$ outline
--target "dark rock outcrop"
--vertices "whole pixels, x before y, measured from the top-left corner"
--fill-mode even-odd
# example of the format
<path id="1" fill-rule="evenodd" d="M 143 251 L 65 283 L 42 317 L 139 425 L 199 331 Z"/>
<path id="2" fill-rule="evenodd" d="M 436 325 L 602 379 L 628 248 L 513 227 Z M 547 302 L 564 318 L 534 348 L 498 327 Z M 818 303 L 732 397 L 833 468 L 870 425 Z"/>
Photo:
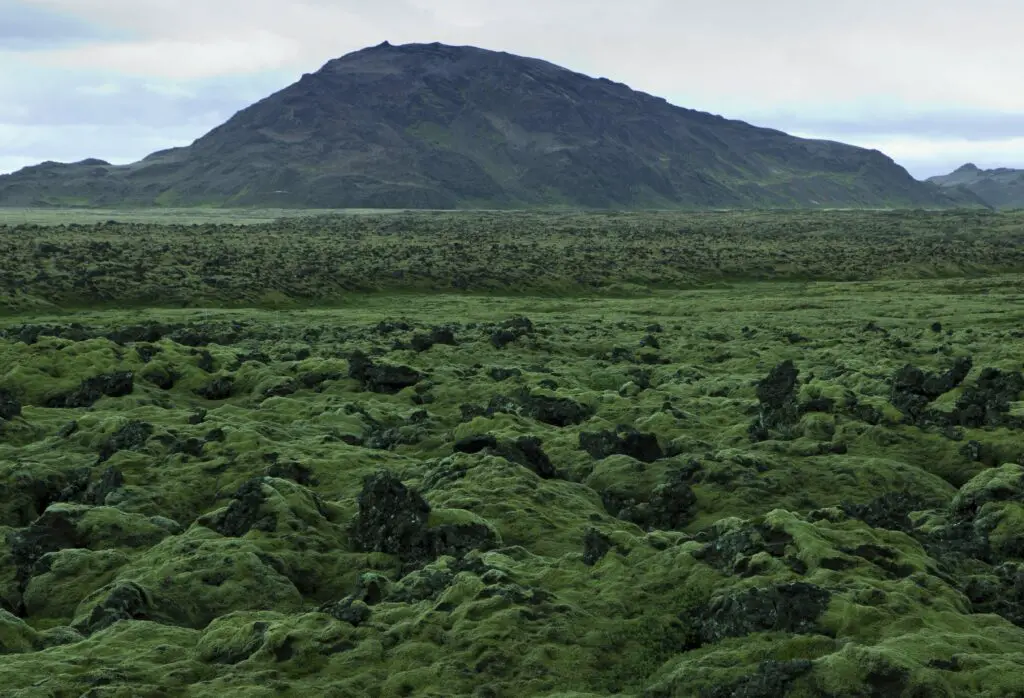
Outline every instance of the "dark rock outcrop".
<path id="1" fill-rule="evenodd" d="M 35 573 L 35 565 L 45 554 L 68 548 L 86 547 L 86 542 L 78 528 L 79 513 L 58 509 L 48 509 L 27 528 L 9 534 L 8 540 L 17 569 L 17 580 L 24 585 Z"/>
<path id="2" fill-rule="evenodd" d="M 730 637 L 740 637 L 758 632 L 818 633 L 817 620 L 827 608 L 832 594 L 825 589 L 802 581 L 765 588 L 753 588 L 713 599 L 704 611 L 701 618 L 701 637 L 704 642 L 711 643 Z"/>
<path id="3" fill-rule="evenodd" d="M 349 369 L 348 376 L 359 381 L 365 389 L 375 393 L 392 394 L 397 393 L 406 388 L 416 385 L 423 377 L 420 373 L 409 367 L 384 364 L 377 364 L 364 353 L 358 350 L 349 356 Z"/>
<path id="4" fill-rule="evenodd" d="M 196 389 L 195 393 L 205 399 L 213 401 L 221 401 L 229 399 L 232 396 L 234 388 L 234 379 L 230 376 L 225 376 L 216 379 Z"/>
<path id="5" fill-rule="evenodd" d="M 681 530 L 692 520 L 696 503 L 696 496 L 692 489 L 686 471 L 672 471 L 667 476 L 664 482 L 654 487 L 649 494 L 638 496 L 622 493 L 612 488 L 601 493 L 604 506 L 608 513 L 622 520 L 629 521 L 648 531 L 659 530 Z"/>
<path id="6" fill-rule="evenodd" d="M 21 415 L 22 411 L 22 405 L 14 395 L 6 390 L 0 388 L 0 421 L 6 420 L 9 421 Z"/>
<path id="7" fill-rule="evenodd" d="M 992 368 L 985 368 L 975 383 L 967 386 L 955 404 L 955 410 L 949 420 L 959 425 L 972 428 L 1006 426 L 1017 428 L 1024 428 L 1024 419 L 1008 417 L 1010 403 L 1018 400 L 1024 388 L 1024 376 L 1019 372 L 1006 372 Z"/>
<path id="8" fill-rule="evenodd" d="M 799 371 L 791 360 L 787 360 L 774 367 L 767 377 L 758 383 L 756 391 L 760 406 L 758 419 L 752 424 L 749 430 L 752 439 L 756 441 L 764 441 L 776 435 L 784 437 L 789 436 L 788 429 L 799 420 L 799 407 L 797 403 L 797 392 Z"/>
<path id="9" fill-rule="evenodd" d="M 461 556 L 473 549 L 488 549 L 495 543 L 494 534 L 486 525 L 472 523 L 429 526 L 430 506 L 419 492 L 407 488 L 397 477 L 386 471 L 380 471 L 366 478 L 358 499 L 359 511 L 350 531 L 356 550 L 388 553 L 402 558 L 406 563 L 414 566 L 442 555 Z"/>
<path id="10" fill-rule="evenodd" d="M 537 437 L 529 436 L 520 437 L 513 441 L 500 441 L 491 434 L 483 434 L 466 437 L 455 443 L 453 447 L 454 452 L 473 454 L 478 453 L 488 453 L 502 457 L 511 462 L 516 463 L 530 469 L 542 478 L 549 479 L 556 476 L 556 471 L 550 459 L 544 451 L 542 442 Z"/>
<path id="11" fill-rule="evenodd" d="M 100 463 L 106 461 L 115 453 L 122 450 L 133 450 L 143 446 L 152 435 L 154 430 L 153 425 L 137 420 L 132 420 L 116 431 L 104 442 L 100 449 L 99 456 Z"/>
<path id="12" fill-rule="evenodd" d="M 893 530 L 909 533 L 914 529 L 909 514 L 915 511 L 921 511 L 933 508 L 928 502 L 910 492 L 905 491 L 887 493 L 865 504 L 844 503 L 842 507 L 847 516 L 861 520 L 871 527 Z"/>
<path id="13" fill-rule="evenodd" d="M 474 435 L 461 439 L 454 444 L 453 449 L 455 452 L 472 454 L 479 453 L 487 449 L 496 449 L 498 445 L 498 440 L 492 435 L 486 433 L 481 435 Z"/>
<path id="14" fill-rule="evenodd" d="M 612 549 L 613 545 L 609 537 L 594 528 L 588 528 L 583 539 L 583 562 L 588 566 L 594 566 Z"/>
<path id="15" fill-rule="evenodd" d="M 180 376 L 176 372 L 164 367 L 155 368 L 145 371 L 142 375 L 143 380 L 163 390 L 171 390 L 175 385 Z"/>
<path id="16" fill-rule="evenodd" d="M 274 532 L 277 527 L 277 520 L 273 515 L 263 511 L 262 507 L 265 497 L 263 490 L 264 479 L 260 476 L 244 482 L 235 493 L 227 509 L 211 521 L 211 527 L 223 535 L 230 537 L 241 537 L 251 530 L 258 530 L 266 532 Z"/>
<path id="17" fill-rule="evenodd" d="M 409 489 L 396 477 L 385 470 L 366 478 L 358 499 L 359 513 L 352 530 L 353 540 L 358 550 L 380 552 L 403 556 L 414 556 L 420 553 L 430 512 L 429 505 L 418 492 Z"/>
<path id="18" fill-rule="evenodd" d="M 539 438 L 532 436 L 523 436 L 513 441 L 500 443 L 496 449 L 497 454 L 512 462 L 516 463 L 530 469 L 543 479 L 551 479 L 557 476 L 556 469 L 548 456 L 543 449 L 543 444 Z"/>
<path id="19" fill-rule="evenodd" d="M 109 495 L 119 490 L 124 486 L 125 482 L 123 473 L 119 469 L 112 467 L 107 467 L 97 480 L 89 484 L 81 500 L 84 503 L 98 506 L 103 505 Z"/>
<path id="20" fill-rule="evenodd" d="M 590 454 L 593 458 L 600 460 L 616 454 L 626 455 L 646 463 L 651 463 L 664 458 L 665 454 L 659 443 L 656 434 L 642 433 L 632 429 L 622 429 L 617 432 L 604 430 L 597 432 L 581 432 L 579 436 L 580 448 Z"/>
<path id="21" fill-rule="evenodd" d="M 441 327 L 432 329 L 429 334 L 415 334 L 410 341 L 410 346 L 414 351 L 419 352 L 427 351 L 437 345 L 441 345 L 456 346 L 458 343 L 452 330 L 448 328 Z"/>
<path id="22" fill-rule="evenodd" d="M 134 389 L 134 376 L 132 372 L 117 372 L 87 379 L 80 384 L 78 388 L 69 393 L 53 397 L 47 401 L 45 406 L 49 408 L 81 408 L 90 407 L 104 397 L 121 397 L 131 394 Z"/>
<path id="23" fill-rule="evenodd" d="M 974 362 L 968 357 L 958 359 L 950 369 L 942 374 L 929 373 L 909 364 L 900 369 L 892 379 L 891 402 L 912 421 L 918 420 L 925 414 L 928 404 L 947 392 L 961 385 L 972 369 Z"/>
<path id="24" fill-rule="evenodd" d="M 582 423 L 593 417 L 594 409 L 567 398 L 531 394 L 527 389 L 510 396 L 499 395 L 492 398 L 486 408 L 470 405 L 462 406 L 463 420 L 468 421 L 477 416 L 492 416 L 499 413 L 516 414 L 558 427 L 566 427 Z"/>

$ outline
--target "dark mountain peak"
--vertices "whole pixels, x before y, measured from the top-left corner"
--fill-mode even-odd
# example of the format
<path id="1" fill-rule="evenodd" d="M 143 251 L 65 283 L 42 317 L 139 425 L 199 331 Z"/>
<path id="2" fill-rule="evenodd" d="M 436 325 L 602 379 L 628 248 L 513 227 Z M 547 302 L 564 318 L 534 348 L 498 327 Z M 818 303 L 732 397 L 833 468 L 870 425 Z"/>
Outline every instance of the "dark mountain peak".
<path id="1" fill-rule="evenodd" d="M 678 106 L 606 78 L 594 78 L 539 59 L 474 47 L 429 43 L 393 44 L 386 42 L 327 61 L 318 71 L 242 110 L 189 146 L 158 152 L 133 165 L 29 171 L 0 179 L 0 206 L 87 200 L 95 204 L 232 205 L 379 208 L 531 207 L 616 208 L 947 206 L 963 200 L 914 178 L 881 153 L 838 143 L 795 138 L 781 132 Z"/>
<path id="2" fill-rule="evenodd" d="M 973 163 L 966 163 L 960 167 L 955 170 L 954 173 L 967 173 L 980 172 L 981 170 Z"/>
<path id="3" fill-rule="evenodd" d="M 436 42 L 393 45 L 387 41 L 378 45 L 353 52 L 327 62 L 317 74 L 332 75 L 345 75 L 357 73 L 383 73 L 399 71 L 412 76 L 423 76 L 441 73 L 451 77 L 506 71 L 541 71 L 552 75 L 560 73 L 568 75 L 572 72 L 543 60 L 470 46 L 456 46 Z"/>

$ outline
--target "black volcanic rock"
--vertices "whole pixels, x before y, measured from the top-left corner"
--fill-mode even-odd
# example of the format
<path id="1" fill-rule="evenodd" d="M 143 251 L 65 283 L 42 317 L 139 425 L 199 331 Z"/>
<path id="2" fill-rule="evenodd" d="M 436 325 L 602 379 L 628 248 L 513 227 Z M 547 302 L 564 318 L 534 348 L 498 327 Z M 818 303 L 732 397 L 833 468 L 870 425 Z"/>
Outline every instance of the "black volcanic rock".
<path id="1" fill-rule="evenodd" d="M 780 132 L 680 107 L 606 79 L 596 79 L 538 60 L 469 47 L 382 44 L 330 61 L 318 71 L 243 110 L 187 147 L 160 151 L 132 165 L 113 166 L 97 159 L 68 164 L 47 162 L 0 178 L 0 205 L 19 206 L 88 201 L 91 205 L 203 205 L 405 208 L 572 206 L 592 208 L 820 206 L 946 206 L 965 202 L 963 191 L 947 194 L 932 184 L 918 182 L 882 153 L 837 143 L 795 138 Z"/>

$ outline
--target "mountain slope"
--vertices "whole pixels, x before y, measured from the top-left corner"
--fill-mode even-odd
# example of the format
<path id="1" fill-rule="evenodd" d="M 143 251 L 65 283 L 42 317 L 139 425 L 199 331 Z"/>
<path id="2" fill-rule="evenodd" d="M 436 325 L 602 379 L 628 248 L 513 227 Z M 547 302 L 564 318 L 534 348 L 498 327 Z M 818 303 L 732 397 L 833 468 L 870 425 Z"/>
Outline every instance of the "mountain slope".
<path id="1" fill-rule="evenodd" d="M 932 177 L 928 181 L 946 189 L 966 189 L 981 199 L 989 206 L 1000 209 L 1024 208 L 1024 169 L 1001 168 L 982 170 L 972 163 L 967 163 L 948 175 Z"/>
<path id="2" fill-rule="evenodd" d="M 414 44 L 395 47 L 387 43 L 330 61 L 321 70 L 247 108 L 187 147 L 161 151 L 129 166 L 114 166 L 95 159 L 69 165 L 46 163 L 0 178 L 0 205 L 79 204 L 102 205 L 249 205 L 322 207 L 417 208 L 563 206 L 594 208 L 696 207 L 945 206 L 981 202 L 962 192 L 950 193 L 918 181 L 882 153 L 831 142 L 804 139 L 672 105 L 661 99 L 604 79 L 594 79 L 542 61 L 468 47 Z"/>

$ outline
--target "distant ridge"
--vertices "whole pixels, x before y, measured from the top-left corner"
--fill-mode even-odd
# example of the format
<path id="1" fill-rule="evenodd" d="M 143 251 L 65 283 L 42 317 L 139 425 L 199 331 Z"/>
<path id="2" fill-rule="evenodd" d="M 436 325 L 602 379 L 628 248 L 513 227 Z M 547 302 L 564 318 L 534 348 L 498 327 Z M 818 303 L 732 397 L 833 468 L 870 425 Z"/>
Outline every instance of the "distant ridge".
<path id="1" fill-rule="evenodd" d="M 984 201 L 988 206 L 999 209 L 1007 209 L 1024 208 L 1024 169 L 998 168 L 984 170 L 971 163 L 967 163 L 948 175 L 932 177 L 928 181 L 948 190 L 968 191 Z"/>
<path id="2" fill-rule="evenodd" d="M 386 42 L 327 62 L 320 70 L 245 109 L 187 147 L 159 151 L 132 165 L 114 166 L 95 158 L 72 164 L 43 163 L 0 178 L 0 205 L 185 206 L 256 206 L 338 208 L 485 208 L 570 207 L 574 208 L 935 207 L 982 204 L 972 193 L 917 181 L 883 153 L 833 142 L 806 139 L 681 107 L 606 79 L 595 79 L 540 60 L 476 48 L 428 44 L 392 45 Z"/>

